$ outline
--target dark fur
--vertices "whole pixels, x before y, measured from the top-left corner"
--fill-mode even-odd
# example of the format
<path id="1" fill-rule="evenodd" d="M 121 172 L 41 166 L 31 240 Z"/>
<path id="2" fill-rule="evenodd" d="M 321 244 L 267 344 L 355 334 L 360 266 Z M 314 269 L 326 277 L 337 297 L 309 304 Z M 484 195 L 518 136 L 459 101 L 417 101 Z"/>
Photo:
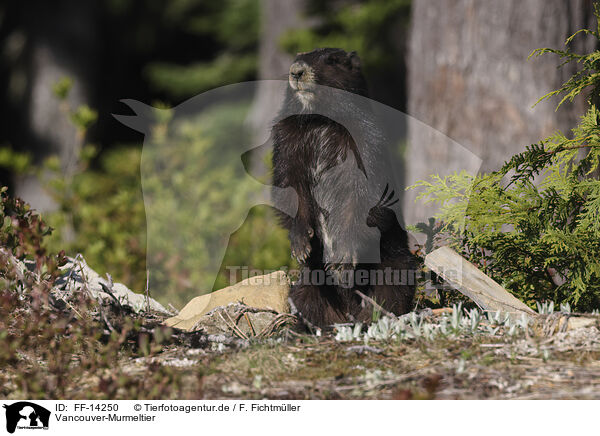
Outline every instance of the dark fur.
<path id="1" fill-rule="evenodd" d="M 384 271 L 388 267 L 394 270 L 414 270 L 415 263 L 407 245 L 407 235 L 391 206 L 395 205 L 393 175 L 388 167 L 384 137 L 371 112 L 361 105 L 330 90 L 319 88 L 310 107 L 304 106 L 288 84 L 284 106 L 272 131 L 273 147 L 273 184 L 281 188 L 292 187 L 298 193 L 298 211 L 295 218 L 282 214 L 282 225 L 289 230 L 292 254 L 302 266 L 311 270 L 326 270 L 332 275 L 349 268 Z M 374 309 L 355 293 L 356 288 L 376 301 L 386 310 L 399 315 L 410 311 L 414 293 L 414 285 L 383 284 L 349 288 L 331 285 L 313 285 L 302 278 L 292 286 L 291 298 L 305 319 L 320 326 L 351 321 L 370 321 Z M 337 49 L 322 49 L 296 56 L 295 62 L 304 62 L 312 71 L 312 80 L 316 83 L 367 97 L 367 88 L 356 54 Z M 380 264 L 357 264 L 352 261 L 374 243 L 380 251 Z M 324 260 L 325 234 L 328 238 L 330 249 L 329 262 Z M 332 114 L 336 121 L 322 114 Z M 352 136 L 345 126 L 353 130 Z"/>

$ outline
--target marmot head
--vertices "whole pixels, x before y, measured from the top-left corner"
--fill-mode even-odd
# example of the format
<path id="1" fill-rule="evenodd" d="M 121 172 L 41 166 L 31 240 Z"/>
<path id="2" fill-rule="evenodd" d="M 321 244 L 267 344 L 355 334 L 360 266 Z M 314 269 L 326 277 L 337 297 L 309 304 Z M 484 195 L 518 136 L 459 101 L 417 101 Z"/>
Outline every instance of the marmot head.
<path id="1" fill-rule="evenodd" d="M 367 88 L 365 79 L 361 71 L 359 58 L 355 51 L 348 53 L 341 49 L 331 48 L 322 48 L 307 52 L 298 54 L 289 70 L 289 85 L 292 92 L 305 108 L 310 108 L 315 100 L 315 85 L 321 85 L 341 89 L 352 93 L 367 96 Z"/>

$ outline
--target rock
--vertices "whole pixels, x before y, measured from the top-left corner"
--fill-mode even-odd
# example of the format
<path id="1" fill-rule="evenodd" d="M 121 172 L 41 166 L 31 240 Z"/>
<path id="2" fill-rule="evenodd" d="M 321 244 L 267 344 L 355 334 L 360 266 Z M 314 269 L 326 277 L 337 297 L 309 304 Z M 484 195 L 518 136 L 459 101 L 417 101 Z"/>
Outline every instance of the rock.
<path id="1" fill-rule="evenodd" d="M 183 308 L 177 316 L 165 320 L 165 325 L 185 330 L 192 330 L 205 314 L 220 306 L 227 306 L 231 303 L 242 303 L 253 308 L 272 310 L 278 313 L 290 313 L 288 298 L 290 281 L 286 273 L 281 270 L 270 274 L 248 278 L 236 284 L 214 292 L 194 298 Z"/>
<path id="2" fill-rule="evenodd" d="M 75 258 L 68 258 L 68 262 L 61 268 L 63 274 L 55 283 L 57 289 L 53 290 L 61 297 L 69 297 L 75 292 L 87 291 L 91 297 L 99 301 L 119 302 L 121 306 L 129 308 L 137 313 L 145 310 L 149 306 L 150 310 L 165 315 L 171 315 L 171 313 L 155 300 L 134 292 L 121 283 L 113 283 L 111 277 L 102 278 L 99 274 L 89 267 L 82 257 L 79 256 Z"/>

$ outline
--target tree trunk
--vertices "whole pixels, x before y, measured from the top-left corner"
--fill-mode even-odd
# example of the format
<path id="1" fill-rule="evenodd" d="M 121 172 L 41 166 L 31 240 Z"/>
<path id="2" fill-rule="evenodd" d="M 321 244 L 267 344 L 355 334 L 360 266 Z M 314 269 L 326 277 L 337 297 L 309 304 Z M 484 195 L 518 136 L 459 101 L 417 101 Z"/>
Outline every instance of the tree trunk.
<path id="1" fill-rule="evenodd" d="M 38 163 L 50 155 L 56 155 L 60 157 L 62 171 L 69 174 L 73 173 L 77 164 L 77 150 L 80 144 L 75 126 L 69 121 L 69 116 L 60 109 L 60 103 L 53 93 L 53 85 L 65 76 L 73 79 L 73 85 L 66 102 L 71 110 L 75 110 L 80 104 L 89 103 L 88 87 L 94 73 L 94 64 L 96 43 L 95 20 L 95 2 L 82 2 L 75 0 L 62 0 L 51 4 L 43 2 L 24 2 L 22 10 L 28 37 L 26 75 L 27 87 L 22 107 L 27 139 L 27 150 L 34 155 Z M 37 210 L 49 210 L 55 207 L 53 200 L 47 194 L 35 176 L 25 176 L 15 179 L 15 193 L 27 201 Z M 35 5 L 36 13 L 31 12 Z"/>
<path id="2" fill-rule="evenodd" d="M 304 6 L 304 0 L 261 0 L 261 30 L 259 53 L 259 80 L 287 80 L 287 76 L 293 57 L 282 51 L 279 46 L 279 38 L 289 29 L 302 27 L 303 21 L 302 13 Z M 259 84 L 250 115 L 249 122 L 255 131 L 261 131 L 272 122 L 279 108 L 282 97 L 273 86 L 263 86 Z"/>
<path id="3" fill-rule="evenodd" d="M 526 145 L 537 142 L 559 129 L 566 133 L 574 126 L 583 109 L 582 101 L 564 105 L 556 112 L 557 99 L 542 102 L 531 108 L 540 97 L 560 86 L 573 72 L 573 65 L 558 69 L 559 59 L 551 55 L 526 60 L 532 50 L 543 47 L 564 48 L 565 39 L 580 28 L 595 28 L 590 0 L 511 0 L 495 1 L 463 0 L 412 0 L 411 38 L 409 43 L 408 72 L 409 114 L 463 146 L 482 160 L 480 171 L 496 170 L 514 154 L 523 151 Z M 447 175 L 452 171 L 477 165 L 477 158 L 467 161 L 443 152 L 444 141 L 432 139 L 431 130 L 411 121 L 409 127 L 409 141 L 407 159 L 407 183 L 411 184 L 425 175 L 440 172 Z M 419 222 L 434 213 L 434 209 L 414 202 L 416 191 L 409 191 L 404 199 L 407 223 Z M 591 38 L 576 38 L 575 51 L 590 50 Z"/>

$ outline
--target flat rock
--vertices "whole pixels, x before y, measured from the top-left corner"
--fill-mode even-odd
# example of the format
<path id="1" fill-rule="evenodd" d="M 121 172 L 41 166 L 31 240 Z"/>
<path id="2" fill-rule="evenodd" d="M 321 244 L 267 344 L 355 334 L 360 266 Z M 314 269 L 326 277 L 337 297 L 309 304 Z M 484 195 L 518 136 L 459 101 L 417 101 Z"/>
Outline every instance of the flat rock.
<path id="1" fill-rule="evenodd" d="M 232 303 L 242 303 L 249 307 L 274 311 L 278 313 L 289 313 L 290 309 L 288 300 L 290 281 L 285 271 L 277 271 L 270 274 L 248 278 L 236 284 L 214 292 L 196 297 L 183 308 L 178 315 L 165 320 L 165 325 L 191 331 L 205 315 L 214 309 L 223 306 L 227 306 Z"/>

